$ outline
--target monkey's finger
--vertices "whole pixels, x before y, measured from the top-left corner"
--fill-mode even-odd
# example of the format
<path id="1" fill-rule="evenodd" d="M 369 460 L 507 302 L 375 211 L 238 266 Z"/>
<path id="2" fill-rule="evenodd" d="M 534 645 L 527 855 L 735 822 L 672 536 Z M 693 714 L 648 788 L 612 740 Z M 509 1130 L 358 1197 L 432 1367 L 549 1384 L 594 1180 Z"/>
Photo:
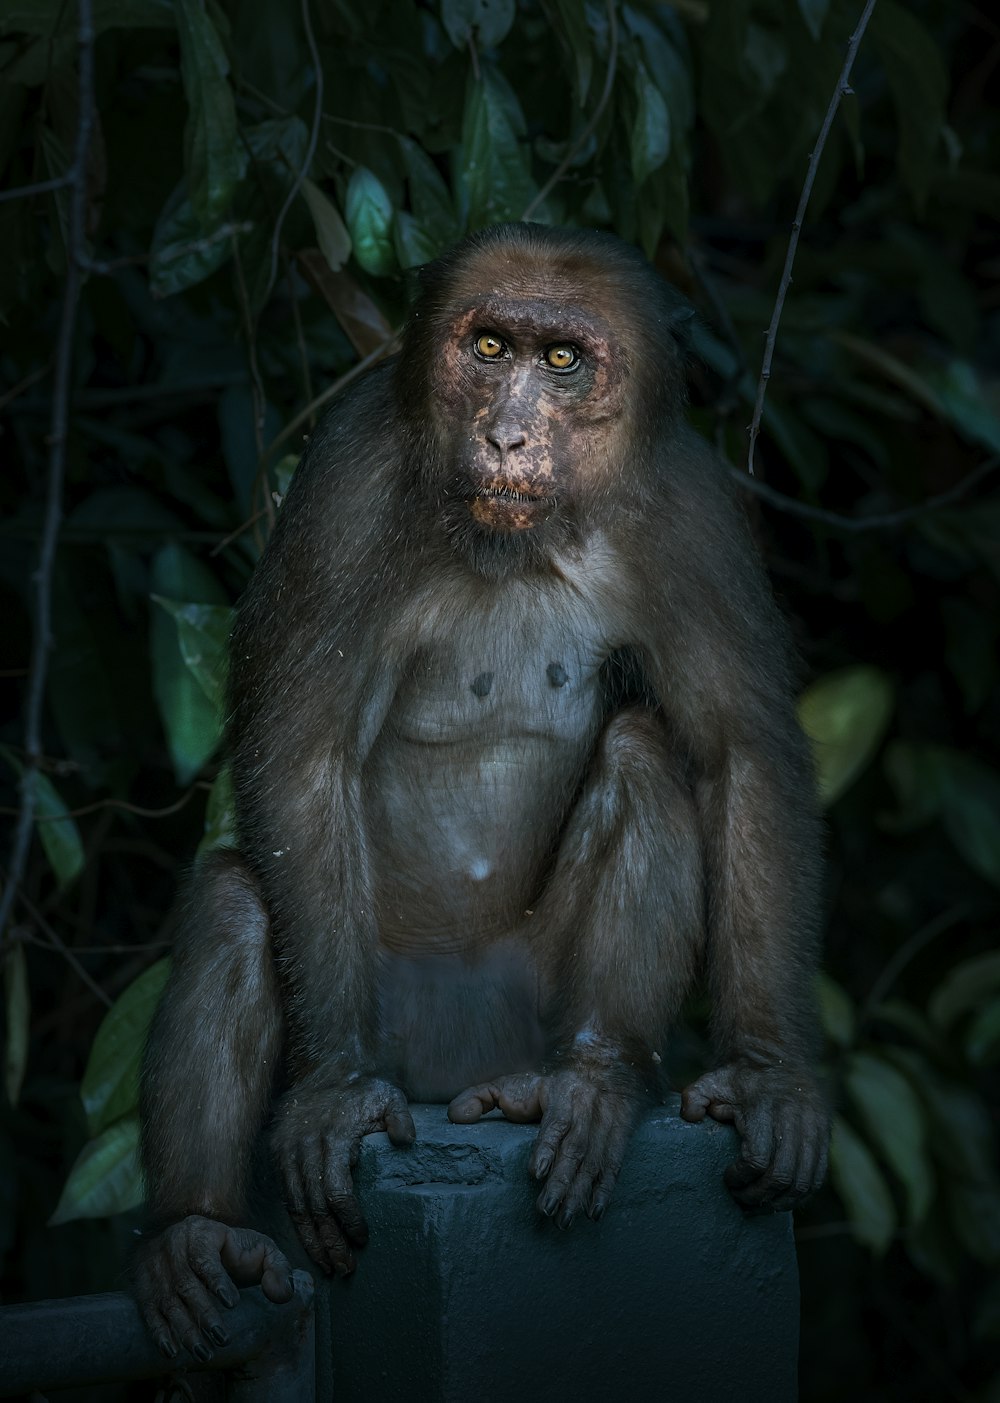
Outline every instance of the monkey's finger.
<path id="1" fill-rule="evenodd" d="M 212 1294 L 228 1308 L 233 1308 L 239 1300 L 239 1293 L 231 1278 L 230 1273 L 222 1267 L 220 1250 L 213 1245 L 207 1247 L 201 1239 L 196 1239 L 188 1246 L 188 1261 L 192 1269 Z"/>
<path id="2" fill-rule="evenodd" d="M 528 1166 L 529 1173 L 537 1180 L 544 1179 L 550 1172 L 558 1154 L 564 1138 L 570 1131 L 572 1122 L 569 1112 L 551 1107 L 542 1120 L 538 1136 L 533 1147 Z"/>
<path id="3" fill-rule="evenodd" d="M 768 1171 L 774 1157 L 775 1149 L 772 1114 L 767 1107 L 757 1106 L 744 1116 L 737 1111 L 736 1122 L 737 1128 L 743 1139 L 740 1156 L 728 1166 L 725 1172 L 725 1181 L 729 1189 L 742 1201 L 742 1191 Z"/>
<path id="4" fill-rule="evenodd" d="M 229 1336 L 223 1325 L 209 1292 L 192 1272 L 178 1285 L 178 1293 L 185 1306 L 188 1315 L 195 1323 L 202 1336 L 213 1345 L 222 1347 L 229 1343 Z"/>
<path id="5" fill-rule="evenodd" d="M 150 1301 L 139 1296 L 138 1304 L 146 1328 L 161 1354 L 168 1360 L 174 1360 L 178 1353 L 178 1347 L 167 1322 L 160 1309 Z"/>
<path id="6" fill-rule="evenodd" d="M 406 1148 L 412 1145 L 416 1138 L 416 1131 L 412 1116 L 404 1099 L 400 1097 L 399 1102 L 390 1102 L 386 1109 L 384 1117 L 385 1128 L 391 1143 L 397 1147 Z"/>
<path id="7" fill-rule="evenodd" d="M 168 1297 L 161 1307 L 162 1313 L 167 1324 L 171 1337 L 200 1362 L 207 1363 L 213 1358 L 213 1352 L 201 1337 L 197 1323 L 192 1319 L 180 1297 L 175 1294 Z"/>
<path id="8" fill-rule="evenodd" d="M 778 1203 L 784 1199 L 792 1189 L 795 1181 L 799 1156 L 800 1135 L 798 1126 L 785 1125 L 783 1131 L 776 1131 L 771 1160 L 764 1172 L 740 1190 L 739 1198 L 742 1205 L 749 1209 L 757 1208 L 778 1211 Z"/>
<path id="9" fill-rule="evenodd" d="M 274 1303 L 283 1303 L 291 1299 L 294 1293 L 294 1285 L 290 1263 L 274 1242 L 266 1235 L 230 1229 L 223 1243 L 221 1254 L 222 1264 L 234 1282 L 239 1286 L 260 1285 L 266 1297 Z M 222 1296 L 226 1304 L 236 1304 Z"/>
<path id="10" fill-rule="evenodd" d="M 561 1228 L 568 1228 L 577 1214 L 589 1210 L 592 1203 L 595 1185 L 601 1176 L 606 1156 L 608 1136 L 606 1134 L 592 1139 L 573 1179 L 566 1190 L 556 1218 L 557 1225 Z"/>
<path id="11" fill-rule="evenodd" d="M 363 1246 L 368 1242 L 369 1231 L 360 1203 L 353 1191 L 353 1182 L 348 1162 L 344 1159 L 342 1145 L 329 1136 L 324 1145 L 324 1159 L 323 1192 L 326 1204 L 343 1234 L 356 1246 Z"/>
<path id="12" fill-rule="evenodd" d="M 590 1127 L 577 1121 L 570 1126 L 562 1138 L 547 1176 L 545 1187 L 539 1197 L 536 1205 L 545 1216 L 553 1216 L 562 1204 L 589 1150 Z M 560 1226 L 568 1226 L 568 1222 L 560 1222 Z"/>
<path id="13" fill-rule="evenodd" d="M 449 1104 L 447 1114 L 450 1121 L 457 1124 L 468 1124 L 478 1122 L 483 1115 L 499 1106 L 500 1094 L 499 1088 L 491 1085 L 481 1085 L 466 1090 L 458 1094 Z"/>
<path id="14" fill-rule="evenodd" d="M 633 1128 L 633 1122 L 629 1120 L 629 1124 L 615 1123 L 610 1129 L 604 1149 L 604 1162 L 600 1173 L 594 1185 L 590 1203 L 587 1209 L 588 1216 L 598 1222 L 607 1210 L 624 1160 L 626 1150 Z"/>
<path id="15" fill-rule="evenodd" d="M 333 1268 L 325 1246 L 311 1216 L 305 1212 L 290 1212 L 289 1217 L 295 1228 L 302 1245 L 313 1262 L 326 1274 L 330 1274 Z"/>

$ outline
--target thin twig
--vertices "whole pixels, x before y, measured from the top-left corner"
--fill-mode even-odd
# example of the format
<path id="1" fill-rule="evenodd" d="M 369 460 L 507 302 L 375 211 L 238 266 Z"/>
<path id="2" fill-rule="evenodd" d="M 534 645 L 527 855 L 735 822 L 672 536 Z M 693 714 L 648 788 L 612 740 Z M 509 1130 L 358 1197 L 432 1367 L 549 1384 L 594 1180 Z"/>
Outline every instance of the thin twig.
<path id="1" fill-rule="evenodd" d="M 155 809 L 141 807 L 124 800 L 106 798 L 81 807 L 60 813 L 36 816 L 35 823 L 40 824 L 60 821 L 67 818 L 76 818 L 107 810 L 120 810 L 142 818 L 157 819 L 173 815 L 181 810 L 198 790 L 209 790 L 212 786 L 206 781 L 196 781 L 177 801 L 166 807 Z M 0 807 L 0 815 L 9 815 L 18 811 Z"/>
<path id="2" fill-rule="evenodd" d="M 822 154 L 842 97 L 851 93 L 849 79 L 857 51 L 877 0 L 866 0 L 865 7 L 857 26 L 849 41 L 846 58 L 809 160 L 806 176 L 793 223 L 780 284 L 765 343 L 765 350 L 750 430 L 747 471 L 752 477 L 755 446 L 759 432 L 778 328 L 786 295 L 792 280 L 792 270 L 806 210 Z"/>
<path id="3" fill-rule="evenodd" d="M 46 364 L 32 371 L 0 396 L 0 411 L 27 390 L 47 376 L 51 368 L 50 364 Z"/>
<path id="4" fill-rule="evenodd" d="M 857 533 L 870 530 L 895 528 L 931 511 L 947 506 L 963 497 L 975 486 L 1000 466 L 1000 455 L 995 455 L 976 468 L 955 486 L 914 506 L 893 512 L 851 517 L 806 504 L 777 491 L 754 477 L 749 477 L 740 469 L 729 467 L 730 475 L 742 489 L 750 491 L 772 506 L 786 513 L 817 521 L 847 532 Z"/>
<path id="5" fill-rule="evenodd" d="M 528 221 L 540 205 L 567 173 L 577 155 L 595 130 L 610 98 L 616 73 L 618 48 L 618 33 L 615 0 L 607 0 L 607 12 L 609 27 L 609 56 L 604 88 L 593 113 L 553 173 L 532 200 L 521 215 L 521 221 Z"/>
<path id="6" fill-rule="evenodd" d="M 290 438 L 315 415 L 316 411 L 333 399 L 355 379 L 383 356 L 389 352 L 397 338 L 398 333 L 394 332 L 328 387 L 300 412 L 269 444 L 266 453 L 268 459 L 277 448 Z"/>
<path id="7" fill-rule="evenodd" d="M 301 14 L 314 71 L 316 92 L 312 127 L 305 157 L 278 215 L 272 240 L 269 278 L 260 304 L 265 305 L 276 283 L 280 237 L 284 221 L 291 206 L 298 194 L 312 164 L 319 136 L 324 86 L 321 62 L 312 26 L 308 0 L 301 0 Z"/>
<path id="8" fill-rule="evenodd" d="M 20 810 L 12 839 L 5 886 L 0 899 L 0 941 L 6 929 L 15 896 L 24 877 L 31 843 L 37 797 L 35 779 L 42 756 L 41 726 L 51 638 L 51 594 L 57 542 L 61 519 L 74 339 L 81 285 L 86 233 L 87 168 L 94 117 L 94 36 L 91 0 L 78 0 L 79 111 L 75 153 L 69 179 L 70 199 L 67 244 L 67 268 L 60 328 L 56 349 L 45 512 L 37 569 L 34 574 L 35 606 L 24 728 L 24 764 L 20 785 Z"/>
<path id="9" fill-rule="evenodd" d="M 109 1007 L 113 1001 L 110 997 L 93 978 L 43 915 L 22 890 L 17 890 L 18 899 L 46 937 L 52 949 L 60 953 L 82 981 L 100 1001 Z M 10 890 L 14 888 L 8 883 Z"/>
<path id="10" fill-rule="evenodd" d="M 873 984 L 859 1016 L 859 1026 L 867 1023 L 908 964 L 933 940 L 970 916 L 973 908 L 968 902 L 961 902 L 944 911 L 913 933 L 893 954 Z"/>
<path id="11" fill-rule="evenodd" d="M 71 169 L 61 176 L 0 192 L 0 203 L 23 198 L 29 198 L 35 195 L 58 190 L 74 183 L 73 167 Z"/>
<path id="12" fill-rule="evenodd" d="M 253 221 L 236 221 L 222 224 L 206 236 L 174 246 L 169 245 L 161 250 L 154 250 L 132 255 L 125 255 L 108 260 L 83 259 L 83 265 L 87 271 L 99 275 L 106 276 L 126 267 L 150 264 L 168 265 L 190 255 L 206 251 L 215 244 L 236 234 L 247 234 L 253 231 Z"/>

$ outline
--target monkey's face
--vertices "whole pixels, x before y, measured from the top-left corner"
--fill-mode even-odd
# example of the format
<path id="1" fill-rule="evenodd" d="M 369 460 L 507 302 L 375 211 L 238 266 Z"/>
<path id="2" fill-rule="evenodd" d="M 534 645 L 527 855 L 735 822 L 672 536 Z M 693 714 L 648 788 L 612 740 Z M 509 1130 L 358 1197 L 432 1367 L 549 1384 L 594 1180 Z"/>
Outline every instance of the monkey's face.
<path id="1" fill-rule="evenodd" d="M 514 298 L 490 292 L 462 308 L 452 319 L 433 369 L 435 417 L 438 439 L 454 472 L 448 495 L 460 499 L 474 524 L 492 533 L 530 532 L 558 514 L 569 512 L 607 477 L 615 429 L 622 410 L 623 355 L 602 319 L 575 306 L 540 296 Z"/>

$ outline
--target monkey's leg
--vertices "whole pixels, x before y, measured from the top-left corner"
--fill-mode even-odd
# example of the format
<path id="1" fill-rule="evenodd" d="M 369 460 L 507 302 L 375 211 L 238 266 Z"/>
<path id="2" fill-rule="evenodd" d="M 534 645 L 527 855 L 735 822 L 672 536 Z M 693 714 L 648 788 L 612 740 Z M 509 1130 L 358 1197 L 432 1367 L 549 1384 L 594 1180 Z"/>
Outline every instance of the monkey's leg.
<path id="1" fill-rule="evenodd" d="M 254 1146 L 268 1113 L 276 1060 L 280 1053 L 282 1021 L 277 982 L 269 947 L 268 918 L 255 883 L 237 853 L 217 853 L 205 861 L 194 875 L 182 911 L 173 951 L 171 975 L 151 1029 L 143 1066 L 140 1110 L 150 1232 L 137 1254 L 133 1287 L 146 1324 L 162 1351 L 171 1359 L 182 1345 L 200 1360 L 212 1358 L 207 1340 L 220 1346 L 228 1340 L 216 1302 L 232 1307 L 238 1299 L 237 1286 L 260 1284 L 270 1300 L 285 1301 L 293 1294 L 289 1264 L 269 1238 L 238 1225 L 243 1214 Z"/>
<path id="2" fill-rule="evenodd" d="M 498 1105 L 511 1120 L 542 1120 L 530 1168 L 545 1184 L 537 1204 L 565 1227 L 581 1209 L 599 1218 L 607 1207 L 631 1131 L 658 1080 L 659 1047 L 694 976 L 705 933 L 703 862 L 694 802 L 670 755 L 662 724 L 654 714 L 637 708 L 622 712 L 608 723 L 561 844 L 555 868 L 528 926 L 551 1002 L 547 1011 L 556 1029 L 556 1052 L 542 1073 L 507 1077 L 460 1094 L 448 1110 L 453 1120 L 470 1121 Z"/>

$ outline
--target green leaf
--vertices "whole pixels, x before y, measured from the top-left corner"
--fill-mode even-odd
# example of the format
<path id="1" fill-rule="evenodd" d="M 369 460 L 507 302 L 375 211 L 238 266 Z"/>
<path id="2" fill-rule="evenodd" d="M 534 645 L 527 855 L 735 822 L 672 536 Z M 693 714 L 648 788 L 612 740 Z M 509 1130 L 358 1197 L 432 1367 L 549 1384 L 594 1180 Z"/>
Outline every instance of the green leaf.
<path id="1" fill-rule="evenodd" d="M 799 11 L 814 41 L 820 39 L 822 30 L 829 8 L 829 0 L 797 0 Z"/>
<path id="2" fill-rule="evenodd" d="M 77 824 L 49 778 L 40 771 L 34 770 L 28 780 L 34 790 L 36 830 L 60 890 L 64 889 L 80 874 L 85 864 L 84 848 Z M 24 768 L 20 759 L 7 746 L 0 746 L 0 752 L 18 776 L 23 776 Z"/>
<path id="3" fill-rule="evenodd" d="M 840 984 L 824 973 L 819 973 L 816 984 L 822 1026 L 828 1038 L 839 1046 L 848 1047 L 854 1042 L 856 1023 L 855 1009 L 850 997 Z"/>
<path id="4" fill-rule="evenodd" d="M 459 153 L 457 186 L 471 230 L 495 222 L 518 219 L 534 193 L 525 150 L 518 138 L 518 126 L 524 123 L 517 100 L 504 79 L 490 64 L 482 63 L 480 82 L 470 73 L 467 83 L 461 145 Z"/>
<path id="5" fill-rule="evenodd" d="M 404 269 L 420 266 L 430 261 L 441 251 L 439 247 L 414 216 L 405 211 L 398 211 L 396 217 L 394 232 L 396 253 L 400 267 Z"/>
<path id="6" fill-rule="evenodd" d="M 909 1224 L 919 1223 L 925 1216 L 933 1199 L 934 1182 L 926 1145 L 926 1124 L 920 1100 L 907 1078 L 887 1062 L 869 1053 L 859 1052 L 851 1057 L 846 1079 L 847 1090 L 866 1125 L 869 1135 L 906 1190 Z"/>
<path id="7" fill-rule="evenodd" d="M 456 49 L 465 49 L 472 37 L 476 44 L 485 48 L 492 48 L 501 43 L 511 28 L 515 14 L 515 0 L 442 0 L 441 7 L 442 24 Z"/>
<path id="8" fill-rule="evenodd" d="M 273 471 L 273 478 L 279 506 L 288 492 L 292 478 L 301 458 L 296 453 L 290 453 L 283 456 L 275 465 Z"/>
<path id="9" fill-rule="evenodd" d="M 198 846 L 197 853 L 198 859 L 215 849 L 236 847 L 237 841 L 234 803 L 231 774 L 228 766 L 224 766 L 220 771 L 210 791 L 206 812 L 203 836 Z"/>
<path id="10" fill-rule="evenodd" d="M 56 1209 L 48 1223 L 52 1226 L 84 1218 L 100 1218 L 127 1211 L 140 1205 L 144 1197 L 138 1155 L 139 1126 L 137 1115 L 131 1115 L 113 1124 L 83 1148 L 72 1169 Z"/>
<path id="11" fill-rule="evenodd" d="M 301 188 L 312 216 L 319 247 L 332 271 L 339 271 L 350 257 L 352 247 L 350 235 L 337 209 L 325 192 L 308 179 L 304 179 Z"/>
<path id="12" fill-rule="evenodd" d="M 192 205 L 204 232 L 209 232 L 227 212 L 241 174 L 242 161 L 233 94 L 227 79 L 229 66 L 222 43 L 206 7 L 198 0 L 174 0 L 180 43 L 182 76 L 190 114 L 185 131 L 185 172 Z"/>
<path id="13" fill-rule="evenodd" d="M 202 221 L 188 196 L 186 182 L 182 180 L 168 199 L 156 222 L 150 250 L 150 285 L 153 295 L 158 298 L 170 296 L 207 278 L 227 261 L 232 252 L 232 226 L 223 223 L 208 235 L 204 234 Z"/>
<path id="14" fill-rule="evenodd" d="M 821 802 L 828 806 L 847 789 L 868 765 L 884 734 L 893 709 L 893 689 L 885 673 L 873 666 L 859 665 L 842 669 L 819 679 L 801 697 L 798 709 L 800 723 L 813 745 Z"/>
<path id="15" fill-rule="evenodd" d="M 983 1006 L 971 1021 L 965 1036 L 965 1050 L 970 1060 L 978 1065 L 990 1065 L 1000 1057 L 1000 999 L 995 999 Z"/>
<path id="16" fill-rule="evenodd" d="M 383 185 L 373 173 L 360 165 L 353 171 L 347 187 L 345 203 L 345 215 L 357 261 L 366 272 L 378 277 L 396 270 L 396 262 L 392 236 L 393 210 L 390 199 Z"/>
<path id="17" fill-rule="evenodd" d="M 407 174 L 411 211 L 428 238 L 436 244 L 438 252 L 454 242 L 458 235 L 459 229 L 449 189 L 434 163 L 418 144 L 406 138 L 399 143 Z"/>
<path id="18" fill-rule="evenodd" d="M 943 1028 L 947 1028 L 961 1015 L 977 1007 L 1000 987 L 1000 952 L 990 952 L 961 962 L 949 970 L 931 998 L 927 1009 L 934 1022 Z"/>
<path id="19" fill-rule="evenodd" d="M 896 109 L 900 140 L 898 163 L 901 176 L 911 193 L 918 209 L 922 209 L 938 164 L 937 155 L 945 125 L 949 75 L 942 61 L 940 45 L 909 8 L 889 0 L 880 0 L 873 12 L 869 31 L 873 47 L 886 73 Z"/>
<path id="20" fill-rule="evenodd" d="M 918 1085 L 931 1117 L 931 1145 L 948 1181 L 965 1179 L 974 1184 L 997 1185 L 997 1153 L 991 1113 L 984 1099 L 967 1086 L 925 1070 L 927 1065 L 921 1058 L 914 1069 L 919 1077 Z M 898 1059 L 901 1051 L 897 1049 L 895 1054 Z"/>
<path id="21" fill-rule="evenodd" d="M 670 117 L 663 97 L 643 65 L 638 63 L 635 74 L 635 86 L 638 105 L 635 120 L 632 126 L 630 144 L 631 168 L 635 183 L 641 186 L 649 175 L 664 163 L 670 151 Z"/>
<path id="22" fill-rule="evenodd" d="M 956 1233 L 969 1254 L 976 1260 L 991 1265 L 1000 1264 L 1000 1190 L 994 1185 L 975 1186 L 959 1183 L 949 1184 L 948 1196 L 951 1221 Z"/>
<path id="23" fill-rule="evenodd" d="M 582 106 L 589 90 L 593 67 L 592 42 L 584 8 L 577 0 L 550 0 L 556 17 L 556 27 L 564 39 L 574 59 L 577 102 Z"/>
<path id="24" fill-rule="evenodd" d="M 176 624 L 163 607 L 156 607 L 151 618 L 151 644 L 154 692 L 166 734 L 176 777 L 179 784 L 188 784 L 214 752 L 221 737 L 221 708 L 209 698 L 202 683 L 185 661 Z M 209 571 L 198 561 L 174 543 L 165 547 L 153 558 L 152 579 L 155 595 L 184 602 L 205 600 L 216 602 L 222 591 Z"/>
<path id="25" fill-rule="evenodd" d="M 81 1084 L 81 1094 L 91 1135 L 95 1136 L 110 1127 L 123 1116 L 132 1114 L 138 1107 L 139 1072 L 150 1025 L 168 977 L 170 960 L 162 957 L 127 987 L 106 1014 L 96 1034 Z"/>
<path id="26" fill-rule="evenodd" d="M 834 1186 L 845 1207 L 855 1239 L 881 1256 L 886 1251 L 896 1229 L 896 1215 L 894 1205 L 884 1180 L 868 1148 L 843 1118 L 836 1116 L 833 1123 L 830 1150 L 830 1170 Z"/>
<path id="27" fill-rule="evenodd" d="M 4 1004 L 5 1012 L 4 1082 L 8 1102 L 12 1107 L 17 1105 L 27 1066 L 30 1028 L 30 1000 L 25 949 L 22 943 L 13 940 L 8 946 L 3 961 Z"/>
<path id="28" fill-rule="evenodd" d="M 221 712 L 224 705 L 224 677 L 228 640 L 232 626 L 233 612 L 229 606 L 177 602 L 155 594 L 150 597 L 172 616 L 177 626 L 178 641 L 184 662 L 198 682 L 209 701 Z"/>

